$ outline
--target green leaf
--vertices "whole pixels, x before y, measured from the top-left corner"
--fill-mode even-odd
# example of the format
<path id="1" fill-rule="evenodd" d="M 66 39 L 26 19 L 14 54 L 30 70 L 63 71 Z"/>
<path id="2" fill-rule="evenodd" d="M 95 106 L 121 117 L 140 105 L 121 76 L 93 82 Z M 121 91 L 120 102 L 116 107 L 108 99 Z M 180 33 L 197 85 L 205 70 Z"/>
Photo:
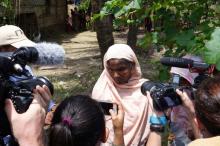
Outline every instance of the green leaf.
<path id="1" fill-rule="evenodd" d="M 151 45 L 152 41 L 152 35 L 150 33 L 146 33 L 145 36 L 137 41 L 137 45 L 141 47 L 141 48 L 145 48 L 145 49 L 149 47 Z"/>
<path id="2" fill-rule="evenodd" d="M 199 7 L 198 8 L 193 10 L 190 16 L 189 15 L 190 19 L 189 17 L 190 22 L 193 22 L 191 23 L 195 25 L 198 24 L 200 21 L 201 17 L 202 17 L 205 10 L 203 9 L 205 8 Z"/>
<path id="3" fill-rule="evenodd" d="M 140 9 L 141 8 L 140 5 L 140 0 L 133 0 L 128 6 L 129 9 L 133 8 L 134 9 Z"/>
<path id="4" fill-rule="evenodd" d="M 0 5 L 3 7 L 7 8 L 7 4 L 5 2 L 1 2 Z"/>
<path id="5" fill-rule="evenodd" d="M 217 65 L 217 69 L 220 69 L 220 64 L 219 66 L 220 60 L 220 28 L 216 28 L 213 33 L 212 32 L 211 38 L 207 43 L 206 41 L 205 47 L 207 48 L 204 53 L 204 57 L 207 63 L 211 64 L 215 64 Z"/>
<path id="6" fill-rule="evenodd" d="M 158 32 L 153 32 L 152 35 L 152 43 L 155 43 L 155 45 L 158 41 Z"/>
<path id="7" fill-rule="evenodd" d="M 132 9 L 141 9 L 140 2 L 140 0 L 135 0 L 131 1 L 127 6 L 126 4 L 121 10 L 116 13 L 115 12 L 115 16 L 116 18 L 121 16 L 122 15 L 126 14 L 124 13 L 130 13 L 128 12 Z"/>
<path id="8" fill-rule="evenodd" d="M 219 72 L 220 70 L 220 61 L 219 59 L 216 63 L 216 67 Z"/>
<path id="9" fill-rule="evenodd" d="M 168 71 L 168 67 L 162 66 L 160 66 L 159 75 L 159 80 L 162 81 L 167 81 L 169 79 L 170 75 Z"/>
<path id="10" fill-rule="evenodd" d="M 194 36 L 194 34 L 193 30 L 187 30 L 189 31 L 185 31 L 175 36 L 177 37 L 175 39 L 177 44 L 181 46 L 186 46 L 190 47 L 193 46 L 194 42 L 192 40 Z"/>

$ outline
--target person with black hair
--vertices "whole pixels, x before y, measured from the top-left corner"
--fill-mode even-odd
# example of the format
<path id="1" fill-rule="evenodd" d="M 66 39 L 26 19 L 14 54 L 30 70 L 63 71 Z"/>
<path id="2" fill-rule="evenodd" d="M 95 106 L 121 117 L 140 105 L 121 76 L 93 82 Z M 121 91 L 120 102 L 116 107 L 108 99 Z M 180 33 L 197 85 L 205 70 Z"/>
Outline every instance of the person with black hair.
<path id="1" fill-rule="evenodd" d="M 47 146 L 45 145 L 54 146 L 69 146 L 73 145 L 80 146 L 98 146 L 101 141 L 105 142 L 108 136 L 109 132 L 106 128 L 105 125 L 104 113 L 99 103 L 88 96 L 84 95 L 71 96 L 67 98 L 59 104 L 54 113 L 51 125 L 49 129 L 48 138 L 45 134 L 43 129 L 45 116 L 47 107 L 51 96 L 49 90 L 46 86 L 40 87 L 38 85 L 34 91 L 34 99 L 28 110 L 22 114 L 18 114 L 13 106 L 11 100 L 7 99 L 5 109 L 13 131 L 14 136 L 20 145 L 25 146 Z M 118 105 L 118 109 L 117 113 L 112 110 L 109 111 L 112 118 L 115 136 L 114 141 L 114 146 L 124 146 L 123 132 L 124 112 L 121 105 Z"/>
<path id="2" fill-rule="evenodd" d="M 186 109 L 188 114 L 188 118 L 193 127 L 195 137 L 199 137 L 196 135 L 200 134 L 200 138 L 189 143 L 188 146 L 220 146 L 220 110 L 219 112 L 220 106 L 220 78 L 218 77 L 213 77 L 215 78 L 211 78 L 207 79 L 200 84 L 196 92 L 195 98 L 193 102 L 188 95 L 187 92 L 178 90 L 178 88 L 176 92 L 180 95 L 183 105 Z M 151 131 L 150 135 L 148 139 L 148 142 L 146 146 L 161 146 L 161 138 L 162 140 L 161 132 L 164 132 L 158 128 L 154 127 Z M 162 124 L 161 121 L 155 120 L 155 119 L 152 121 L 159 123 L 157 127 Z M 160 119 L 161 117 L 157 115 L 157 119 Z M 147 95 L 148 96 L 150 97 L 149 91 Z"/>
<path id="3" fill-rule="evenodd" d="M 197 125 L 200 130 L 201 134 L 201 139 L 196 140 L 190 143 L 188 146 L 208 146 L 206 145 L 215 146 L 219 146 L 220 144 L 220 110 L 219 112 L 220 106 L 220 80 L 219 76 L 214 78 L 210 78 L 202 82 L 202 83 L 199 87 L 196 93 L 195 99 L 193 104 L 189 97 L 186 93 L 179 90 L 176 92 L 180 95 L 184 105 L 188 110 L 188 116 L 191 123 L 197 123 L 194 125 Z"/>
<path id="4" fill-rule="evenodd" d="M 49 146 L 69 146 L 73 145 L 80 146 L 95 146 L 102 141 L 105 142 L 108 135 L 108 130 L 106 132 L 104 115 L 99 103 L 88 96 L 82 95 L 78 95 L 76 96 L 71 96 L 67 98 L 59 104 L 54 113 L 53 117 L 49 131 Z M 124 145 L 123 134 L 123 120 L 124 114 L 121 105 L 119 105 L 119 109 L 117 114 L 111 110 L 110 111 L 113 123 L 115 134 L 114 145 Z"/>

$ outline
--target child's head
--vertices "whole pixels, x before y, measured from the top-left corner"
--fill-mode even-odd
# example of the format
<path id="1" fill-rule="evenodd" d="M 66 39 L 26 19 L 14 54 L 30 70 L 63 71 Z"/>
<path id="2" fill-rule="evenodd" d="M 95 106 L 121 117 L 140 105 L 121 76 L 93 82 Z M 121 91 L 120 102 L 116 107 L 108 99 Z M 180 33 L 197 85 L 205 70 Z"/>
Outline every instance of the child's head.
<path id="1" fill-rule="evenodd" d="M 95 146 L 101 139 L 105 134 L 105 124 L 104 115 L 98 103 L 94 100 L 88 96 L 80 95 L 76 95 L 78 96 L 72 96 L 67 98 L 62 102 L 60 103 L 55 112 L 52 121 L 49 138 L 50 142 L 49 143 L 50 146 L 69 146 L 73 145 L 78 146 Z"/>

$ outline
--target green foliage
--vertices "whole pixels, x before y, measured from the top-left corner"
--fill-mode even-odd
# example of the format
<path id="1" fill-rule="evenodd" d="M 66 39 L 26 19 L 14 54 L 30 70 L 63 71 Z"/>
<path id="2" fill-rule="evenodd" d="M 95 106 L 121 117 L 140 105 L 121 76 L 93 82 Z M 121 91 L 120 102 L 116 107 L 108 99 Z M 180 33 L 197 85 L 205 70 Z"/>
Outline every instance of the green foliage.
<path id="1" fill-rule="evenodd" d="M 142 39 L 138 40 L 138 45 L 142 48 L 147 48 L 152 46 L 152 44 L 156 44 L 158 46 L 163 46 L 166 50 L 164 55 L 169 56 L 181 56 L 187 53 L 190 54 L 195 54 L 203 56 L 206 56 L 205 59 L 208 63 L 217 63 L 217 66 L 220 70 L 220 62 L 218 65 L 220 54 L 215 53 L 215 57 L 211 55 L 220 46 L 220 42 L 214 33 L 211 40 L 210 37 L 215 28 L 220 25 L 220 3 L 216 0 L 168 0 L 164 1 L 158 0 L 108 0 L 105 4 L 100 13 L 96 15 L 96 19 L 104 17 L 105 15 L 114 14 L 115 17 L 114 22 L 114 27 L 126 26 L 132 24 L 139 25 L 143 26 L 146 22 L 146 17 L 150 20 L 152 24 L 151 32 L 147 32 L 145 36 Z M 216 40 L 214 44 L 213 43 L 206 43 L 208 40 L 212 41 Z M 152 33 L 151 35 L 148 33 Z"/>
<path id="2" fill-rule="evenodd" d="M 11 0 L 0 0 L 0 25 L 9 24 L 14 24 L 14 20 L 15 16 L 13 6 L 13 1 Z"/>
<path id="3" fill-rule="evenodd" d="M 208 42 L 207 40 L 205 47 L 206 45 L 206 50 L 204 54 L 204 57 L 207 62 L 207 63 L 212 64 L 216 64 L 217 69 L 220 70 L 220 42 L 219 44 L 220 40 L 220 28 L 216 28 L 213 33 L 212 32 L 211 38 Z"/>
<path id="4" fill-rule="evenodd" d="M 91 0 L 82 0 L 79 6 L 79 10 L 82 10 L 86 12 L 88 10 Z"/>

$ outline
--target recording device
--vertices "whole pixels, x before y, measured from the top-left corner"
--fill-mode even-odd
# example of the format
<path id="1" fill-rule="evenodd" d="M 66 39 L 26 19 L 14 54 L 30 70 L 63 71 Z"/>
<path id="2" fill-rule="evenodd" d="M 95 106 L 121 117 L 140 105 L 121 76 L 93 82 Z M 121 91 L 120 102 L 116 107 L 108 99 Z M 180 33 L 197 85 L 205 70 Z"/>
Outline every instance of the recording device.
<path id="1" fill-rule="evenodd" d="M 181 104 L 182 103 L 181 99 L 177 93 L 176 94 L 176 90 L 178 86 L 173 85 L 175 84 L 163 83 L 157 83 L 149 81 L 147 81 L 142 84 L 141 89 L 142 94 L 146 95 L 146 92 L 149 91 L 151 96 L 153 100 L 153 106 L 155 110 L 159 111 L 163 111 L 171 107 L 173 107 Z"/>
<path id="2" fill-rule="evenodd" d="M 180 96 L 176 93 L 176 89 L 185 90 L 185 89 L 189 90 L 191 95 L 190 96 L 193 100 L 194 96 L 194 92 L 202 81 L 208 78 L 213 71 L 215 66 L 204 63 L 195 61 L 190 59 L 180 58 L 169 57 L 165 57 L 160 60 L 163 65 L 165 65 L 175 67 L 185 68 L 194 69 L 191 71 L 198 72 L 199 74 L 194 80 L 194 85 L 182 86 L 180 84 L 182 77 L 177 74 L 172 74 L 172 82 L 170 83 L 159 83 L 148 81 L 144 82 L 141 87 L 141 90 L 142 94 L 146 95 L 146 92 L 149 91 L 151 96 L 153 100 L 153 105 L 155 109 L 159 111 L 163 111 L 171 107 L 177 106 L 181 104 L 182 104 L 182 102 Z"/>
<path id="3" fill-rule="evenodd" d="M 18 49 L 11 55 L 13 57 L 11 57 L 15 63 L 17 62 L 21 65 L 23 66 L 29 63 L 37 65 L 60 65 L 64 63 L 65 53 L 63 47 L 55 43 L 51 43 L 41 42 L 43 43 L 38 43 L 33 47 L 22 47 Z"/>
<path id="4" fill-rule="evenodd" d="M 54 46 L 51 48 L 47 48 L 47 50 L 44 50 L 45 44 L 40 45 L 36 45 L 36 47 L 23 47 L 18 49 L 8 58 L 4 57 L 0 57 L 0 72 L 0 117 L 1 121 L 0 128 L 0 145 L 3 145 L 1 141 L 4 141 L 4 145 L 17 144 L 10 139 L 14 139 L 11 137 L 8 139 L 7 137 L 11 135 L 11 131 L 7 117 L 4 111 L 4 102 L 5 98 L 10 98 L 15 108 L 18 113 L 24 113 L 29 107 L 33 99 L 32 93 L 34 88 L 38 85 L 43 86 L 41 85 L 46 85 L 49 89 L 52 95 L 54 90 L 52 83 L 45 77 L 37 77 L 32 75 L 31 71 L 27 68 L 26 63 L 33 63 L 43 65 L 49 65 L 62 64 L 64 59 L 64 50 L 59 46 L 55 44 L 46 44 L 46 46 L 50 45 Z"/>
<path id="5" fill-rule="evenodd" d="M 110 114 L 109 110 L 112 109 L 116 114 L 118 110 L 118 105 L 114 103 L 106 101 L 98 101 L 98 102 L 100 105 L 104 113 L 104 115 L 110 115 Z"/>
<path id="6" fill-rule="evenodd" d="M 194 72 L 198 72 L 196 73 L 208 71 L 211 67 L 212 69 L 212 65 L 207 64 L 202 62 L 195 61 L 190 59 L 184 58 L 167 57 L 166 57 L 164 57 L 160 59 L 161 64 L 168 66 L 175 67 L 184 68 L 195 69 Z"/>

